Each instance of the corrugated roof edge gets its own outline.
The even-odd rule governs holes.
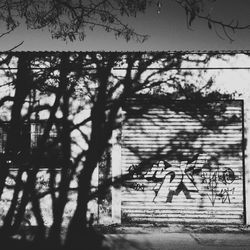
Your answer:
[[[55,53],[53,54],[62,53],[124,53],[122,54],[131,53],[162,53],[173,54],[177,53],[186,54],[250,54],[250,50],[217,50],[219,51],[213,50],[196,50],[198,51],[192,50],[186,50],[162,51],[158,50],[146,51],[104,51],[98,50],[96,51],[0,51],[1,54],[10,53],[16,54],[23,53],[36,53],[40,54]]]

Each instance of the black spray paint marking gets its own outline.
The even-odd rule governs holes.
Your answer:
[[[175,180],[177,175],[181,176],[179,183],[173,188],[169,188],[168,192],[166,196],[166,202],[172,202],[173,197],[179,195],[182,191],[187,199],[192,199],[191,193],[194,192],[198,193],[202,196],[204,195],[201,190],[199,190],[195,181],[195,176],[199,176],[202,180],[203,185],[206,191],[206,194],[214,207],[214,205],[216,200],[221,200],[222,204],[226,202],[231,203],[230,195],[233,195],[235,191],[235,188],[227,187],[231,184],[237,179],[239,179],[231,168],[224,168],[221,170],[213,170],[210,165],[206,163],[201,167],[196,167],[197,160],[199,156],[197,153],[196,155],[187,161],[185,167],[178,166],[176,170],[170,170],[173,166],[166,161],[160,161],[152,166],[146,171],[142,171],[143,168],[141,164],[137,165],[133,165],[129,167],[128,171],[132,176],[133,179],[143,179],[155,184],[152,190],[154,191],[155,195],[153,201],[157,199],[159,193],[161,192],[162,188],[166,182],[171,183]],[[144,191],[145,185],[137,182],[130,184],[130,187],[138,191]],[[190,183],[192,187],[190,190]],[[223,186],[221,189],[221,185]]]
[[[215,202],[217,199],[222,201],[222,204],[226,202],[231,203],[230,196],[234,194],[235,188],[231,188],[227,187],[237,179],[235,175],[233,170],[230,168],[224,168],[226,169],[207,172],[202,172],[201,174],[202,182],[204,183],[205,187],[208,191],[210,191],[207,195],[213,206],[214,206]],[[219,188],[219,185],[220,187],[222,183],[224,186],[223,188]]]

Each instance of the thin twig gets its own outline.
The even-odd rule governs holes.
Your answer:
[[[14,50],[19,47],[25,42],[23,41],[21,42],[12,48],[8,50],[9,52]]]

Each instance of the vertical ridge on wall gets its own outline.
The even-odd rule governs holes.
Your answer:
[[[144,98],[133,100],[125,107],[127,118],[122,131],[122,170],[124,174],[133,171],[133,178],[127,182],[122,192],[122,222],[171,222],[237,224],[244,224],[243,172],[244,173],[242,146],[242,100],[228,101],[208,102],[174,101],[168,102]]]

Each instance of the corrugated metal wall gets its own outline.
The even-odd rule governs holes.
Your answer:
[[[133,179],[127,182],[122,191],[122,222],[150,222],[203,223],[244,224],[244,198],[243,181],[244,175],[242,155],[242,109],[243,101],[202,102],[180,101],[165,102],[161,101],[154,102],[146,99],[142,99],[129,103],[127,110],[128,118],[122,130],[122,173],[134,172]],[[138,168],[142,171],[134,171]]]

